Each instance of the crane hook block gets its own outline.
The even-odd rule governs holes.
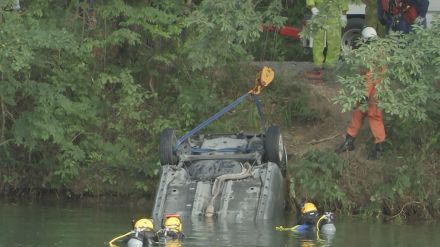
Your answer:
[[[257,75],[256,81],[255,82],[255,86],[249,93],[257,95],[260,94],[262,89],[267,86],[273,81],[274,77],[274,71],[270,68],[266,66],[264,66]]]

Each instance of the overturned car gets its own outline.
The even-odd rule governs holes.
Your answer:
[[[196,129],[178,140],[174,130],[170,128],[164,130],[161,134],[159,152],[161,164],[161,176],[153,210],[153,218],[161,220],[168,214],[178,214],[183,217],[214,217],[222,219],[233,220],[253,219],[258,220],[272,219],[278,214],[283,212],[285,205],[285,172],[287,160],[287,155],[279,127],[271,126],[263,133],[252,134],[246,133],[224,134],[194,134],[204,126]]]

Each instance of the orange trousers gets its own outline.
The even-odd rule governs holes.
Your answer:
[[[382,110],[378,109],[376,103],[370,103],[368,106],[368,111],[364,112],[357,108],[353,111],[351,121],[347,129],[347,134],[353,137],[356,137],[362,125],[364,118],[368,116],[369,125],[372,133],[374,137],[374,143],[379,143],[384,142],[386,137],[385,132],[384,126],[382,118]]]

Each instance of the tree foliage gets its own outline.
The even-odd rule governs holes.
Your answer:
[[[153,192],[158,167],[157,156],[157,137],[163,128],[189,129],[224,102],[220,98],[224,89],[212,82],[215,67],[240,61],[251,56],[244,47],[259,36],[259,26],[264,20],[281,24],[284,19],[279,15],[280,7],[279,1],[212,1],[137,0],[55,1],[39,0],[21,1],[21,10],[14,10],[15,1],[9,0],[0,2],[0,189],[4,192],[12,191],[17,192],[36,189],[61,190],[78,195],[112,193],[123,194],[135,187],[141,192]],[[223,79],[231,81],[231,77]]]
[[[365,92],[365,79],[360,74],[361,69],[367,69],[373,71],[373,79],[381,81],[376,87],[379,105],[386,113],[404,119],[424,120],[437,116],[440,97],[439,86],[440,75],[437,68],[440,64],[440,22],[436,20],[431,28],[425,29],[414,27],[415,31],[406,35],[395,33],[367,44],[362,44],[359,49],[349,51],[344,55],[343,62],[339,74],[339,81],[342,87],[339,96],[335,98],[335,102],[341,105],[343,111],[348,111],[357,105],[361,100]]]
[[[202,69],[216,65],[222,65],[231,62],[242,61],[247,58],[249,60],[252,58],[246,50],[245,45],[256,40],[260,37],[261,28],[262,24],[267,23],[278,26],[282,25],[287,19],[279,15],[282,6],[280,1],[269,1],[268,6],[264,6],[264,9],[260,10],[260,5],[265,4],[258,1],[241,0],[235,1],[227,1],[205,0],[185,19],[185,24],[188,29],[190,36],[185,44],[185,48],[189,55],[189,58],[193,69]]]

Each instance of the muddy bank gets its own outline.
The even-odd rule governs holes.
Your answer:
[[[372,161],[367,159],[367,155],[374,143],[366,119],[355,142],[356,150],[338,155],[333,151],[343,142],[345,131],[351,117],[351,112],[341,113],[341,108],[333,103],[332,98],[338,94],[339,85],[334,74],[328,73],[322,82],[304,79],[303,72],[312,68],[313,64],[306,62],[265,62],[257,64],[271,66],[275,70],[279,85],[272,85],[277,95],[270,98],[271,102],[268,111],[279,114],[272,116],[272,121],[283,125],[283,134],[290,159],[289,166],[290,193],[291,201],[298,204],[305,200],[311,200],[328,209],[354,214],[383,216],[390,219],[411,217],[428,218],[438,218],[440,214],[440,204],[437,198],[439,193],[437,180],[440,175],[438,167],[440,160],[438,154],[432,153],[427,160],[420,156],[417,150],[411,150],[401,149],[399,144],[394,142],[393,130],[395,122],[385,115],[385,127],[389,135],[385,147],[385,155],[378,160]],[[299,98],[305,102],[295,103],[294,108],[290,104]],[[292,116],[289,121],[279,115]],[[299,111],[302,115],[296,115],[291,111]]]

